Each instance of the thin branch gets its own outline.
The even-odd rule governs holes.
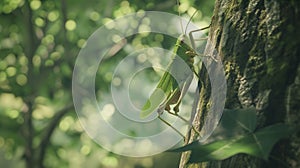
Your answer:
[[[38,158],[39,156],[38,163],[40,168],[44,168],[43,163],[46,151],[47,146],[49,145],[50,139],[54,131],[58,124],[65,115],[73,108],[73,104],[72,103],[66,106],[62,109],[55,113],[54,117],[52,119],[48,125],[48,127],[46,128],[44,136],[43,136],[39,146],[39,153]]]
[[[33,146],[34,132],[32,120],[32,113],[33,109],[32,108],[32,104],[30,100],[29,102],[25,102],[25,103],[28,107],[28,110],[26,111],[24,111],[24,138],[26,141],[25,151],[24,155],[26,162],[26,166],[27,168],[31,168],[33,166],[34,162],[34,155],[33,157],[34,151]]]
[[[0,94],[5,93],[11,93],[9,94],[14,93],[9,89],[4,89],[0,88]]]
[[[67,60],[67,62],[69,58],[70,60],[70,49],[71,49],[70,45],[72,45],[68,42],[67,35],[67,31],[65,27],[65,23],[67,22],[67,4],[65,0],[61,0],[61,8],[62,18],[62,22],[63,24],[61,25],[63,36],[63,41],[65,44],[64,43],[65,53]]]
[[[29,80],[28,84],[30,87],[33,80],[34,82],[32,70],[33,68],[32,61],[31,61],[37,47],[37,40],[34,31],[34,27],[32,22],[33,16],[32,11],[30,7],[29,0],[26,0],[24,6],[24,17],[26,28],[28,41],[24,45],[25,49],[25,53],[28,58],[28,76]],[[25,150],[24,155],[26,162],[26,167],[28,168],[32,168],[34,164],[34,151],[33,144],[34,134],[34,130],[32,121],[32,117],[33,107],[32,98],[29,98],[24,101],[27,106],[28,106],[28,110],[24,112],[24,138],[26,142]]]

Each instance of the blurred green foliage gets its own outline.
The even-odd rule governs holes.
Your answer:
[[[72,107],[71,83],[73,66],[77,55],[89,36],[100,27],[111,20],[129,13],[146,10],[157,10],[177,14],[178,7],[175,0],[162,1],[158,0],[143,1],[135,0],[130,1],[112,0],[108,1],[92,0],[87,1],[61,0],[1,0],[0,5],[0,167],[25,167],[29,155],[24,154],[29,147],[33,155],[39,155],[38,151],[42,148],[45,139],[50,141],[45,151],[45,157],[43,164],[47,167],[161,167],[179,163],[179,157],[173,154],[139,159],[135,158],[128,158],[115,155],[103,149],[92,141],[83,130]],[[186,13],[190,15],[194,8],[199,10],[199,14],[193,19],[197,22],[207,25],[211,18],[214,2],[208,1],[182,0],[180,10],[182,14]],[[138,35],[131,39],[135,47],[151,45],[151,37]],[[104,86],[110,82],[109,74],[99,72],[96,81],[97,88]],[[160,39],[158,45],[169,47],[173,45],[172,41],[157,35],[153,35],[153,39]],[[50,137],[45,136],[52,125],[56,129]],[[109,62],[113,63],[119,57],[112,57],[105,68],[110,69]],[[64,111],[63,115],[54,123],[55,118],[60,111]],[[122,50],[119,54],[127,54]],[[178,160],[174,163],[174,157]]]

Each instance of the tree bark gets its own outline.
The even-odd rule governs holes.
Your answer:
[[[290,124],[299,127],[300,111],[300,47],[300,31],[296,28],[300,28],[299,15],[300,4],[299,1],[293,0],[286,1],[282,0],[216,0],[214,13],[211,25],[209,39],[221,57],[225,69],[227,84],[227,90],[226,109],[255,107],[257,111],[258,123],[258,127],[264,127],[271,124],[282,122]],[[300,167],[300,133],[296,133],[286,140],[282,140],[276,144],[272,151],[268,161],[264,161],[247,155],[241,154],[222,161],[194,164],[187,164],[189,157],[188,152],[182,154],[180,167],[270,167]],[[196,127],[201,128],[201,120],[205,112],[210,93],[208,75],[202,81],[202,87],[200,93],[200,101],[198,105],[199,110],[195,117],[200,121]],[[195,138],[191,132],[191,136],[187,137],[190,143]],[[212,51],[205,51],[209,53]]]

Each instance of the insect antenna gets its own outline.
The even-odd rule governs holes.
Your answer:
[[[178,15],[180,18],[180,22],[181,30],[182,34],[184,32],[183,25],[180,12],[179,8],[180,4],[179,0],[177,0],[177,4],[178,8],[177,11],[178,9]]]
[[[192,19],[197,13],[197,9],[192,15],[189,20],[185,28],[184,34],[186,35],[188,26]]]

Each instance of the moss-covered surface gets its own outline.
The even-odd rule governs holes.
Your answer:
[[[254,106],[258,111],[257,115],[259,120],[258,126],[261,127],[274,123],[281,122],[287,122],[295,125],[299,125],[300,113],[300,33],[300,22],[298,21],[300,17],[300,2],[292,0],[291,1],[275,0],[217,0],[211,26],[210,35],[212,42],[222,58],[225,70],[227,82],[227,95],[226,108],[240,108]],[[214,162],[207,164],[181,165],[191,167],[282,167],[286,166],[291,167],[300,167],[300,135],[295,134],[290,140],[283,141],[276,146],[271,155],[278,159],[271,159],[267,162],[244,155],[236,156],[221,162]],[[200,96],[200,116],[204,114],[207,107],[203,104],[209,99],[208,95],[209,91],[204,88]]]

